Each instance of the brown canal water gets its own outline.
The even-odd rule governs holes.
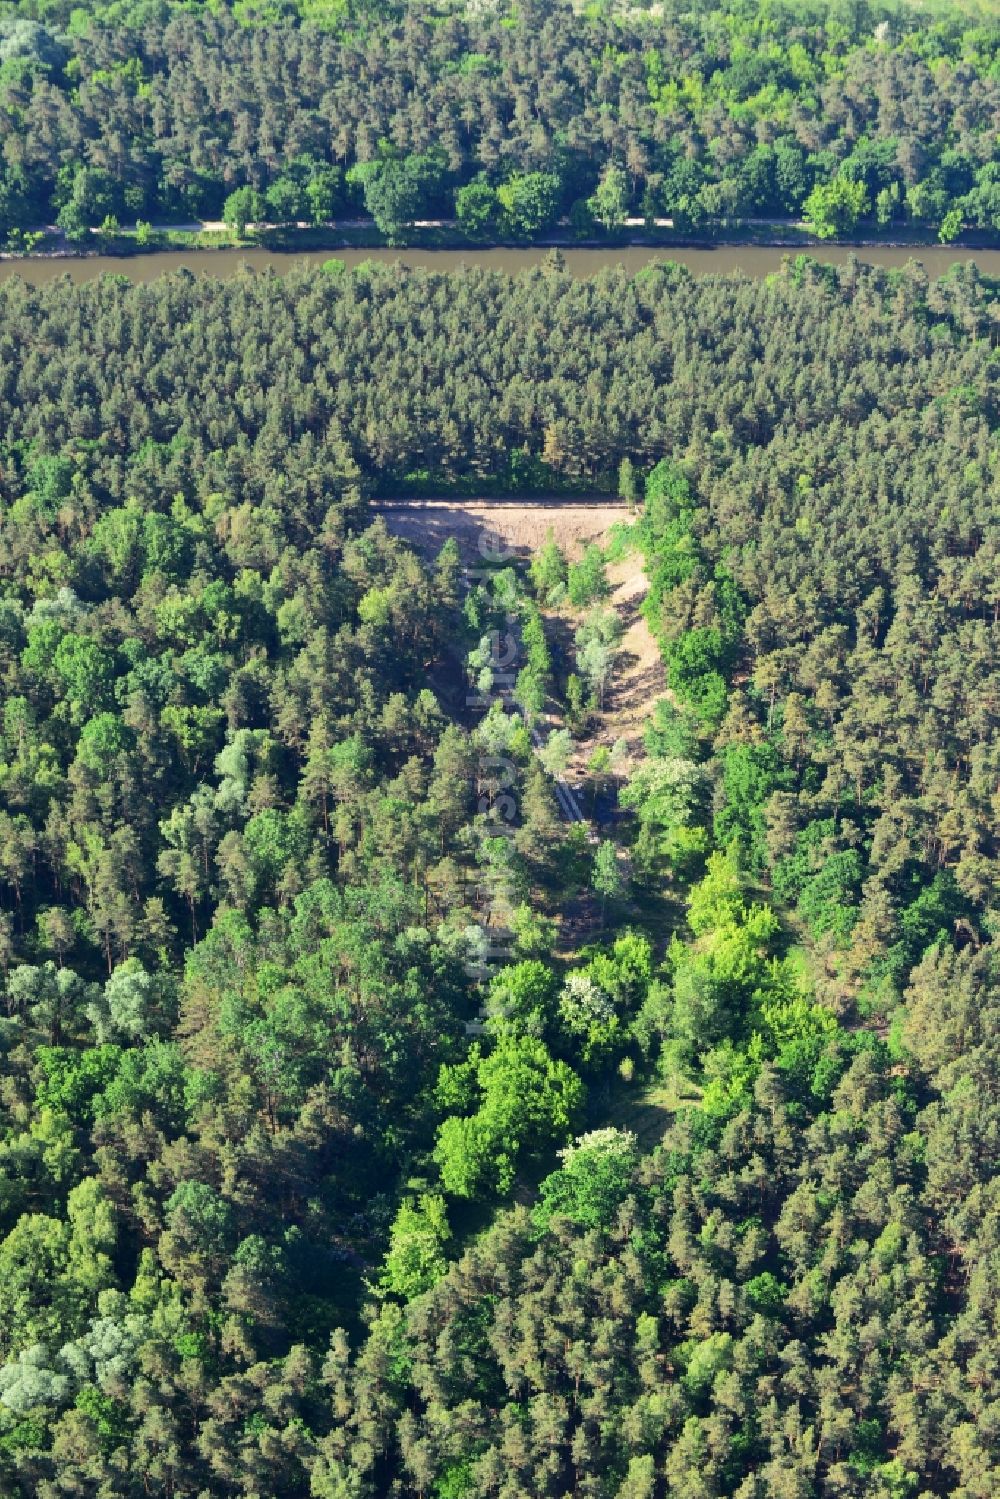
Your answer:
[[[473,265],[512,273],[541,263],[549,252],[545,249],[498,248],[481,250],[343,249],[307,252],[279,252],[260,249],[238,250],[176,250],[125,257],[106,256],[47,258],[42,257],[0,261],[0,281],[19,276],[32,285],[42,285],[68,275],[73,282],[89,281],[105,273],[123,275],[135,282],[149,282],[164,272],[186,268],[194,273],[226,278],[244,265],[257,270],[272,269],[280,274],[305,261],[316,266],[333,257],[351,267],[372,260],[445,271]],[[743,273],[757,278],[779,270],[785,256],[801,252],[784,247],[728,246],[705,248],[631,246],[624,248],[567,248],[562,251],[569,270],[577,276],[593,276],[603,267],[621,265],[633,273],[652,263],[673,260],[686,266],[696,275]],[[898,268],[917,259],[930,277],[938,277],[957,262],[975,261],[983,275],[1000,278],[1000,250],[931,246],[890,247],[813,246],[806,252],[825,263],[843,264],[853,252],[862,263]]]

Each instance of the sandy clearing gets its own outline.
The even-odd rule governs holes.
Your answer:
[[[645,757],[643,734],[657,699],[668,694],[662,656],[640,609],[649,588],[641,555],[634,553],[606,569],[611,592],[608,602],[618,612],[624,627],[620,650],[603,710],[594,715],[590,733],[576,744],[567,773],[570,784],[583,784],[587,778],[587,764],[596,747],[602,744],[610,750],[617,741],[623,741],[629,754],[618,770],[626,774]]]
[[[645,618],[640,611],[649,588],[641,556],[635,553],[608,568],[608,576],[612,589],[611,602],[625,624],[619,663],[613,679],[606,716],[615,737],[625,740],[632,755],[642,755],[642,734],[657,699],[667,692],[663,658]]]
[[[550,530],[570,560],[579,557],[590,542],[604,542],[613,524],[629,520],[629,510],[623,502],[611,500],[578,501],[553,498],[534,501],[447,500],[372,502],[372,512],[383,517],[389,530],[423,552],[436,553],[450,536],[457,540],[465,563],[473,563],[482,556],[481,539],[495,534],[520,558],[540,549]],[[483,543],[487,551],[497,544],[486,539]]]
[[[627,504],[602,498],[575,501],[554,496],[532,500],[425,500],[372,502],[372,513],[382,516],[389,530],[426,554],[435,554],[450,536],[456,537],[465,563],[472,566],[481,558],[480,538],[500,536],[520,560],[539,550],[550,530],[570,560],[579,557],[589,542],[605,543],[613,525],[632,518]],[[609,602],[619,614],[624,626],[621,650],[603,712],[596,714],[592,732],[578,743],[567,775],[570,784],[582,785],[587,778],[586,764],[598,743],[611,747],[617,739],[625,742],[633,765],[644,756],[643,732],[656,700],[667,692],[663,660],[640,609],[649,587],[640,553],[634,553],[607,567],[611,592]],[[545,611],[554,622],[560,615],[571,631],[582,617],[563,607],[553,613]],[[546,731],[557,725],[557,720],[546,715]]]

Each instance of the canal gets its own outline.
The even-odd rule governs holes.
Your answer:
[[[148,282],[164,272],[184,267],[197,274],[226,277],[245,264],[256,270],[275,269],[279,274],[304,261],[318,265],[333,257],[351,266],[371,260],[446,271],[472,265],[513,272],[542,263],[551,250],[535,248],[455,249],[334,249],[304,253],[255,249],[233,250],[172,250],[125,257],[108,256],[16,259],[0,261],[0,281],[18,275],[31,285],[42,285],[67,275],[75,282],[91,280],[103,273],[121,274],[136,282]],[[632,273],[653,262],[672,260],[687,266],[695,275],[743,273],[758,278],[780,269],[785,255],[800,253],[786,248],[732,245],[707,248],[633,246],[621,248],[565,248],[562,252],[571,273],[589,277],[605,266],[623,265]],[[1000,250],[931,245],[894,247],[815,246],[805,252],[826,263],[843,264],[853,252],[863,263],[899,268],[914,259],[921,263],[930,277],[938,277],[956,262],[975,261],[983,275],[1000,278]]]

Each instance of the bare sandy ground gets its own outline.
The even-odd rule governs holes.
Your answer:
[[[608,716],[611,720],[615,737],[624,739],[632,752],[642,754],[641,743],[642,732],[657,699],[667,692],[663,658],[640,608],[648,590],[648,583],[639,554],[635,554],[608,568],[608,577],[612,587],[611,601],[625,624],[618,666],[612,681]]]
[[[611,592],[608,602],[618,613],[625,628],[603,711],[595,715],[590,733],[577,743],[568,772],[570,783],[581,783],[585,780],[587,763],[598,744],[611,749],[617,741],[624,741],[629,755],[619,768],[625,774],[645,757],[643,733],[657,699],[668,693],[662,656],[640,609],[649,587],[641,556],[636,552],[606,569]]]
[[[576,501],[552,495],[534,500],[426,500],[374,502],[372,510],[383,517],[389,530],[426,554],[435,554],[449,537],[457,539],[465,564],[473,566],[482,555],[481,541],[489,548],[498,546],[497,537],[520,559],[540,549],[550,531],[569,559],[578,558],[590,542],[605,543],[613,525],[632,519],[624,502],[601,499]],[[657,699],[667,692],[662,657],[640,609],[648,587],[641,556],[637,552],[607,567],[611,593],[608,603],[618,611],[624,626],[621,648],[603,712],[596,715],[591,733],[577,745],[567,778],[578,786],[586,779],[586,763],[598,744],[612,745],[619,738],[626,743],[632,765],[644,756],[642,734]],[[564,629],[573,630],[580,617],[563,607],[550,616],[554,624],[561,616]],[[545,728],[557,727],[557,720],[550,717]]]
[[[613,524],[630,519],[627,506],[619,501],[606,500],[584,501],[545,497],[531,501],[477,500],[427,500],[372,502],[372,512],[383,517],[389,530],[423,552],[436,553],[449,537],[455,537],[466,563],[472,563],[482,554],[481,539],[487,548],[500,549],[487,538],[497,536],[519,557],[539,550],[550,530],[570,560],[578,558],[590,542],[604,542]]]

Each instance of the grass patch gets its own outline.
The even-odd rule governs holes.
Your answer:
[[[636,1137],[642,1150],[647,1151],[658,1145],[675,1112],[698,1102],[702,1091],[688,1079],[672,1077],[666,1079],[655,1078],[646,1082],[618,1082],[611,1084],[601,1096],[592,1099],[591,1107],[595,1116],[591,1123],[594,1128],[610,1126],[632,1132]]]

